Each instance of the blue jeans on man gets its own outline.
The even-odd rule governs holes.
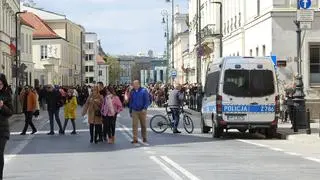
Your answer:
[[[60,110],[58,109],[54,110],[50,110],[48,111],[50,124],[50,133],[49,131],[48,135],[53,135],[54,133],[54,117],[57,123],[59,128],[59,132],[60,134],[64,134],[61,123],[59,115]]]
[[[180,118],[180,112],[179,108],[170,108],[172,112],[173,124],[173,130],[174,128],[173,132],[176,133],[181,133],[178,131],[178,127]]]

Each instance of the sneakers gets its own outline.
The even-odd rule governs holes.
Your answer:
[[[72,131],[71,134],[72,135],[76,135],[78,133],[76,131]]]
[[[38,130],[35,130],[31,132],[31,135],[35,134],[37,131]]]
[[[181,133],[179,130],[175,129],[173,131],[174,134],[178,134]]]
[[[52,132],[48,132],[50,133],[47,133],[47,135],[54,135],[56,133]]]
[[[138,140],[134,140],[130,143],[135,144],[139,143],[138,142]]]

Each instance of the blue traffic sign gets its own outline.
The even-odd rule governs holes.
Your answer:
[[[176,70],[172,70],[171,72],[171,76],[174,77],[178,76],[177,75],[177,71]]]
[[[310,8],[312,3],[311,0],[299,0],[299,4],[300,8],[307,9],[309,9]]]

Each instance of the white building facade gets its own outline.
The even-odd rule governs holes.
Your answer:
[[[16,82],[13,80],[12,73],[12,66],[15,60],[11,53],[10,46],[11,43],[15,44],[16,33],[15,32],[16,27],[15,24],[15,13],[20,11],[19,10],[20,6],[19,5],[19,1],[17,0],[1,0],[0,3],[0,73],[4,73],[7,77],[8,81],[8,83],[14,87],[15,87],[13,83]]]
[[[24,85],[29,85],[34,87],[35,83],[34,82],[35,76],[34,69],[33,54],[32,56],[33,50],[33,32],[34,30],[32,26],[26,23],[22,22],[21,23],[20,29],[21,28],[19,40],[20,54],[21,64],[24,64],[26,68],[23,75],[23,79],[21,81],[23,86]]]
[[[187,22],[188,14],[181,14],[179,11],[178,7],[177,7],[175,15],[174,26],[175,31],[174,44],[174,67],[177,72],[177,75],[174,81],[181,84],[185,83],[185,78],[186,74],[184,70],[185,66],[191,65],[186,63],[185,64],[183,56],[183,52],[189,48],[188,43],[189,45],[189,35],[188,26]]]
[[[294,22],[296,20],[297,0],[221,0],[223,7],[223,25],[222,29],[223,39],[223,56],[276,56],[278,62],[282,62],[282,66],[277,66],[277,71],[279,78],[279,87],[282,94],[284,88],[292,84],[294,77],[297,73],[297,64],[296,60],[297,54],[297,37],[296,30],[297,28]],[[320,0],[312,0],[312,7],[315,11],[315,19],[312,25],[312,30],[302,31],[302,37],[304,37],[302,44],[302,71],[307,103],[307,108],[310,108],[313,115],[315,118],[315,113],[319,111],[320,95],[320,40],[319,36],[320,32],[320,14],[319,10],[320,4]],[[201,0],[201,26],[204,30],[206,25],[212,24],[212,30],[213,34],[219,34],[219,5],[211,3],[206,0]],[[196,43],[196,25],[198,21],[196,16],[197,0],[189,0],[190,26],[190,36],[189,45],[192,59],[196,58],[192,53]],[[207,38],[202,39],[202,43],[211,43],[212,52],[208,61],[202,59],[202,81],[204,82],[206,62],[213,61],[215,57],[219,57],[219,36],[213,35],[211,39]]]
[[[72,85],[81,83],[81,64],[83,61],[83,46],[84,40],[82,37],[85,31],[83,27],[71,21],[64,15],[37,8],[21,5],[21,10],[31,12],[35,14],[41,18],[58,36],[67,41],[67,45],[63,47],[66,48],[62,50],[65,51],[67,57],[66,60],[66,64],[62,64],[58,67],[62,69],[59,72],[65,73],[63,75],[63,85]]]
[[[98,37],[96,33],[90,32],[86,32],[85,35],[84,56],[85,56],[84,67],[84,74],[85,84],[91,85],[95,83],[96,81],[95,79],[96,75],[95,71],[97,63],[98,49]]]

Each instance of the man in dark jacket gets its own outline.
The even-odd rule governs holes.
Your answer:
[[[8,84],[6,78],[4,74],[0,74],[0,179],[3,179],[4,156],[4,151],[7,140],[9,140],[10,133],[9,128],[9,124],[8,119],[12,116],[13,112],[12,99],[10,91],[8,88]]]
[[[59,134],[64,134],[61,123],[59,115],[60,109],[64,104],[63,105],[62,97],[59,91],[60,90],[55,89],[54,90],[52,85],[48,85],[47,89],[48,93],[46,95],[47,104],[47,108],[49,116],[50,124],[50,133],[49,131],[48,135],[53,135],[55,134],[54,129],[54,121],[53,119],[54,117],[59,127]]]

